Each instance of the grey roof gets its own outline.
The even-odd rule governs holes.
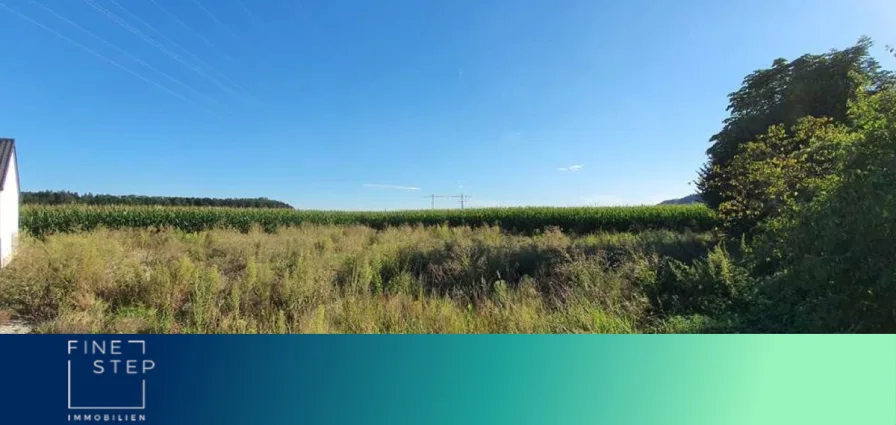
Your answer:
[[[15,144],[14,139],[6,138],[0,138],[0,190],[4,190],[7,173],[10,166],[11,159],[15,156]],[[18,181],[18,168],[16,165],[16,178]]]

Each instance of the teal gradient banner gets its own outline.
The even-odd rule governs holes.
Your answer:
[[[630,336],[513,335],[447,336],[244,336],[79,335],[27,336],[0,336],[0,409],[3,423],[61,423],[126,421],[165,424],[261,424],[583,424],[874,424],[896,424],[896,335],[786,336]],[[72,401],[96,403],[143,409],[70,409]],[[133,374],[125,373],[125,365],[134,365]],[[103,365],[103,373],[97,373],[96,361]]]

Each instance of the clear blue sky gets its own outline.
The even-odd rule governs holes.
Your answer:
[[[877,55],[886,67],[895,68],[882,46],[896,43],[896,4],[892,0],[844,1],[500,0],[241,0],[0,0],[0,100],[0,136],[17,138],[23,190],[61,189],[96,193],[226,197],[270,197],[303,208],[344,209],[429,208],[428,194],[471,194],[475,205],[575,205],[652,203],[689,194],[710,138],[726,115],[727,96],[750,71],[771,65],[772,59],[850,46],[864,33],[876,40]],[[440,200],[439,207],[456,207],[454,201]]]

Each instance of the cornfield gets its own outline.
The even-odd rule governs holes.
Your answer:
[[[23,230],[35,236],[66,232],[87,231],[98,228],[173,228],[189,232],[195,232],[212,229],[236,229],[244,232],[257,225],[267,231],[274,231],[279,227],[303,224],[365,225],[377,229],[402,225],[467,225],[471,226],[494,225],[511,232],[530,233],[549,227],[558,227],[567,232],[582,234],[600,231],[632,231],[655,229],[706,231],[714,225],[715,217],[711,210],[701,205],[687,205],[624,207],[536,207],[490,208],[456,210],[415,210],[384,212],[369,212],[198,207],[116,206],[97,206],[75,205],[53,206],[26,205],[22,207],[21,220]]]

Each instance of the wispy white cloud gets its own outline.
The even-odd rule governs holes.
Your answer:
[[[565,172],[576,172],[581,170],[584,166],[580,164],[576,164],[578,165],[573,165],[566,167],[557,168],[558,171]]]
[[[418,187],[412,186],[406,186],[385,184],[366,183],[362,185],[363,187],[385,189],[397,190],[410,191],[417,191],[422,190]]]

